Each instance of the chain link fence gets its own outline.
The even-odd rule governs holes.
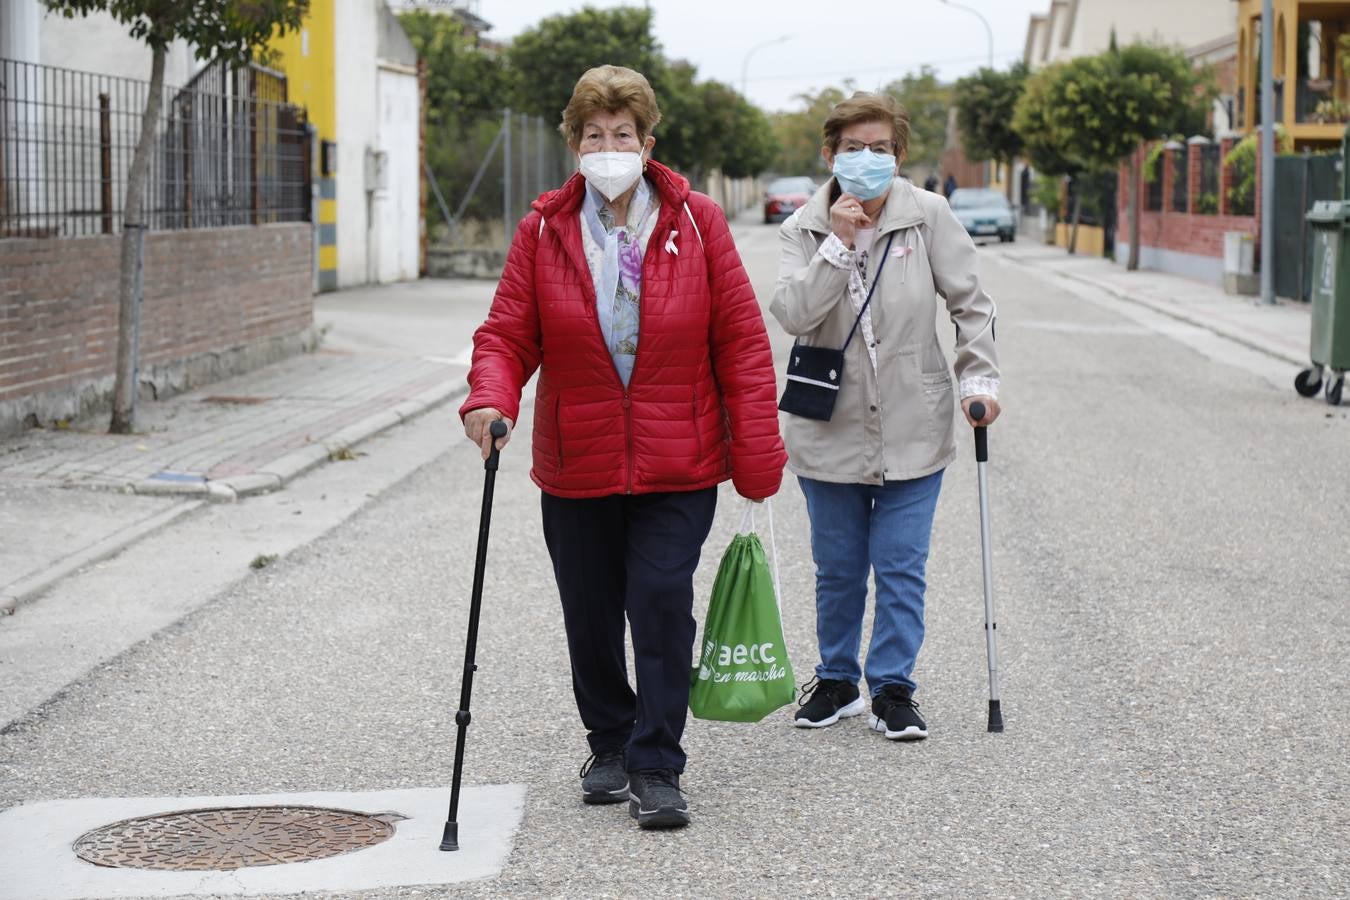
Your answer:
[[[541,117],[506,110],[493,117],[484,117],[429,135],[426,175],[433,199],[428,205],[428,269],[431,276],[498,277],[516,227],[540,193],[559,187],[574,170],[572,155],[560,133]]]

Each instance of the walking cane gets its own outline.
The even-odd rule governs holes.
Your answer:
[[[998,659],[993,597],[992,557],[989,509],[986,473],[988,454],[987,426],[977,425],[974,429],[978,481],[984,592],[985,624],[990,693],[987,731],[993,733],[1003,732],[1004,725],[1001,711],[998,672]],[[976,401],[970,405],[970,415],[977,422],[982,421],[987,411],[983,403]]]
[[[488,458],[484,464],[486,474],[483,494],[462,679],[460,705],[456,714],[457,736],[449,811],[440,846],[441,851],[459,850],[457,818],[467,729],[471,719],[469,710],[475,661],[475,651],[479,622],[495,476],[498,468],[499,454],[495,441],[507,435],[507,426],[499,420],[490,423],[489,430],[492,440]]]

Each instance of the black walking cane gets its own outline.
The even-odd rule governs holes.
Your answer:
[[[498,468],[499,452],[495,442],[507,434],[507,425],[499,420],[491,423],[488,430],[492,439],[488,458],[484,464],[486,474],[483,495],[461,688],[460,706],[456,714],[457,736],[449,811],[440,846],[441,851],[459,850],[457,817],[467,728],[471,719],[469,710],[475,661],[475,651],[479,622],[495,476]]]
[[[987,426],[976,425],[974,429],[978,482],[984,591],[985,625],[990,690],[987,731],[995,733],[1003,732],[1004,726],[1001,709],[998,676],[998,659],[993,597],[992,558],[986,467],[988,455]],[[970,405],[970,415],[977,422],[982,421],[987,411],[983,403],[976,401]]]

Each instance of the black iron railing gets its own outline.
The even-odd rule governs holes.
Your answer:
[[[1174,153],[1174,162],[1172,188],[1172,199],[1171,208],[1173,212],[1188,212],[1189,149],[1188,145],[1184,145]]]
[[[256,65],[234,70],[212,63],[185,88],[167,88],[154,134],[146,183],[144,219],[149,229],[162,230],[309,220],[310,216],[310,140],[304,110],[287,103],[285,77]],[[61,237],[120,233],[126,186],[149,87],[148,82],[0,59],[0,237]]]

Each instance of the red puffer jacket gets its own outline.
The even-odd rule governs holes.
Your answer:
[[[721,211],[707,196],[690,192],[686,179],[653,161],[645,172],[661,200],[656,228],[643,256],[638,351],[628,389],[619,379],[599,326],[593,280],[584,255],[579,212],[584,190],[584,179],[577,173],[559,189],[541,196],[517,229],[487,321],[475,332],[469,395],[459,414],[490,406],[516,421],[522,389],[537,367],[541,371],[535,399],[532,479],[547,493],[563,497],[697,490],[732,479],[739,494],[756,499],[772,496],[780,486],[786,456],[778,427],[774,365],[763,317]]]

